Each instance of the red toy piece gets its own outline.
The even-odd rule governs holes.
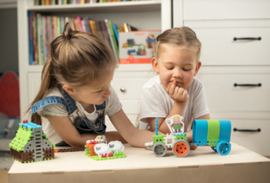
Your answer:
[[[101,158],[103,158],[107,157],[107,153],[106,155],[105,153],[101,155]]]
[[[108,157],[113,157],[114,154],[111,152],[108,154]]]

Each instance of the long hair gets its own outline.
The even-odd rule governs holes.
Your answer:
[[[187,49],[194,52],[195,53],[197,57],[197,61],[198,61],[200,57],[201,47],[202,46],[201,43],[197,37],[195,32],[191,29],[188,27],[182,27],[180,28],[175,28],[169,29],[165,31],[157,37],[157,43],[155,46],[153,51],[154,57],[158,58],[159,56],[160,48],[162,44],[173,44],[179,46],[180,46],[185,49]]]
[[[70,27],[68,22],[65,26],[63,33],[52,41],[51,46],[50,54],[43,68],[42,72],[41,85],[39,90],[35,98],[31,103],[31,106],[37,102],[42,99],[48,90],[56,87],[59,85],[68,84],[72,87],[79,87],[91,82],[95,81],[109,69],[116,66],[116,61],[109,46],[101,39],[95,35],[77,31],[73,31]],[[36,113],[31,116],[31,121],[38,124],[41,124],[41,116]],[[32,107],[29,107],[26,112],[30,112]]]

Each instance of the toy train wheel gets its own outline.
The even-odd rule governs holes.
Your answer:
[[[188,155],[190,150],[190,146],[188,142],[184,140],[177,140],[179,141],[175,141],[173,144],[173,152],[175,156],[180,157],[184,157]]]
[[[156,156],[160,157],[164,156],[167,152],[167,148],[165,144],[163,143],[156,143],[153,148],[153,151]]]
[[[218,153],[222,155],[226,155],[229,154],[229,153],[231,149],[231,144],[230,143],[225,141],[222,141],[218,143],[216,147]]]

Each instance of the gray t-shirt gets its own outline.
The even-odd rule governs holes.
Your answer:
[[[166,91],[161,84],[160,81],[159,75],[157,75],[152,78],[143,86],[141,94],[140,118],[140,129],[144,129],[148,127],[147,118],[155,118],[157,117],[162,118],[166,118],[169,114],[171,110],[174,103],[174,100],[170,98]],[[194,78],[190,85],[187,89],[189,96],[188,102],[184,112],[183,119],[184,124],[185,128],[185,132],[191,129],[191,127],[193,120],[209,113],[209,110],[207,105],[205,96],[202,83],[198,80]]]

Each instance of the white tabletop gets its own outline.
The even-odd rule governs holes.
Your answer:
[[[190,151],[189,156],[181,158],[174,156],[172,151],[168,151],[164,157],[156,157],[152,151],[141,148],[135,148],[125,143],[125,148],[124,153],[128,157],[119,159],[96,161],[84,155],[84,151],[75,152],[57,153],[55,155],[55,159],[53,160],[23,164],[19,162],[15,161],[10,170],[9,173],[10,180],[16,180],[21,175],[42,175],[59,174],[69,172],[95,172],[104,173],[126,170],[148,170],[159,169],[161,170],[175,168],[179,169],[184,168],[191,168],[211,166],[227,165],[227,166],[231,165],[258,164],[265,163],[270,166],[270,159],[269,159],[247,149],[234,143],[231,143],[231,152],[227,155],[223,156],[213,151],[209,146],[199,147],[195,150]],[[29,180],[26,181],[29,183]]]

